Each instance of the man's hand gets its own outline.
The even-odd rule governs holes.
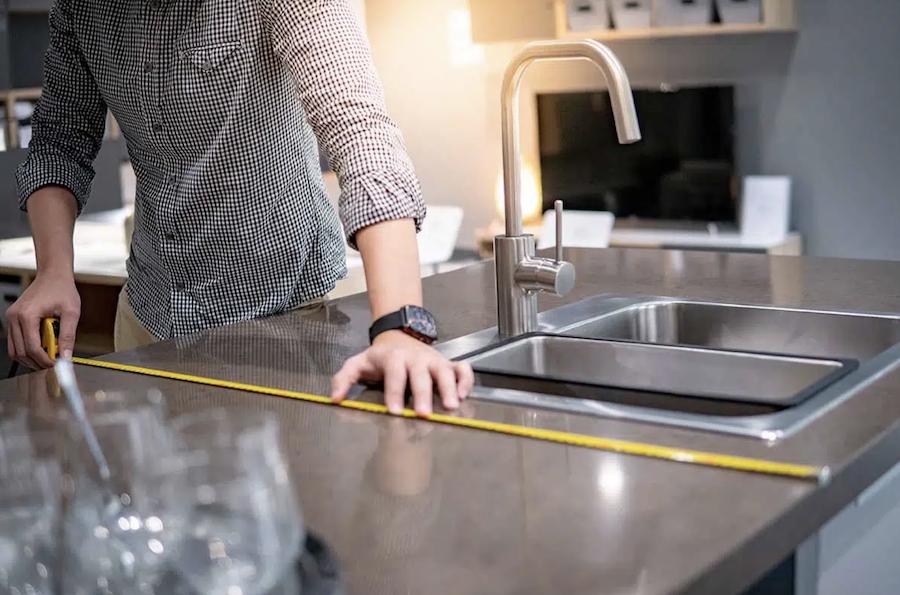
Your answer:
[[[70,356],[74,348],[75,334],[81,310],[81,301],[73,278],[65,276],[43,276],[39,274],[22,295],[7,311],[8,333],[8,351],[11,358],[35,370],[52,367],[53,363],[41,346],[40,326],[43,318],[58,317],[60,321],[59,353]]]
[[[338,402],[344,399],[352,386],[360,381],[383,381],[385,403],[391,413],[398,414],[403,411],[407,385],[411,389],[414,401],[414,409],[420,415],[430,415],[433,410],[434,385],[436,385],[444,407],[451,410],[457,409],[474,385],[474,373],[468,364],[450,361],[433,348],[399,331],[388,331],[378,336],[372,346],[364,352],[348,360],[332,380],[332,399]]]

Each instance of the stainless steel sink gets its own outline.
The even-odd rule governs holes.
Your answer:
[[[670,346],[586,339],[553,335],[538,334],[519,338],[465,358],[477,372],[588,385],[733,401],[764,403],[780,407],[795,404],[810,396],[810,392],[832,382],[856,365],[836,360],[814,359],[675,346]]]
[[[794,309],[748,304],[706,302],[653,296],[601,295],[539,314],[538,334],[504,341],[493,327],[437,346],[447,356],[471,362],[478,375],[472,398],[522,406],[680,426],[774,440],[792,434],[900,363],[900,314]]]
[[[641,302],[576,324],[559,332],[567,335],[595,338],[618,339],[664,344],[674,344],[792,354],[829,358],[870,359],[900,342],[900,318],[893,316],[796,310],[744,305],[671,300]]]

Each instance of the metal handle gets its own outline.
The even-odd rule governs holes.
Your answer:
[[[563,217],[563,200],[557,200],[554,202],[555,216],[555,225],[556,229],[555,234],[555,262],[560,263],[563,259],[562,221]]]

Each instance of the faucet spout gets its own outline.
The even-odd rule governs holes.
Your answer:
[[[595,40],[561,40],[539,41],[528,44],[510,63],[505,72],[502,84],[502,113],[501,117],[504,188],[505,233],[507,237],[521,236],[523,232],[522,212],[520,196],[521,181],[518,100],[521,79],[528,67],[536,61],[585,59],[594,63],[603,75],[609,91],[619,142],[625,145],[641,140],[641,134],[629,79],[622,64],[610,49]]]

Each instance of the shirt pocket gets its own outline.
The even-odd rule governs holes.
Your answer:
[[[182,59],[202,72],[211,72],[230,62],[243,46],[238,11],[233,0],[205,0],[178,40],[177,45],[179,54]]]
[[[228,41],[195,47],[183,48],[181,51],[182,58],[202,72],[210,72],[227,63],[232,57],[242,46],[239,40]]]

